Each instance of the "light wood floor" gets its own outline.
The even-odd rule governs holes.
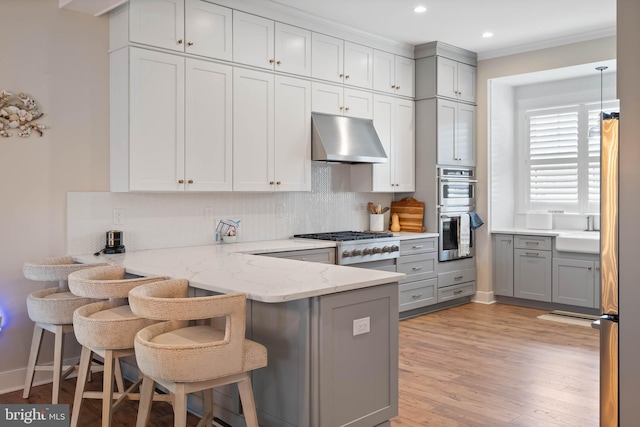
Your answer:
[[[419,426],[492,426],[565,426],[586,427],[598,425],[598,332],[589,328],[537,319],[544,311],[498,304],[491,305],[468,304],[407,320],[400,322],[400,351],[399,416],[392,420],[392,427]],[[21,391],[0,395],[0,403],[50,403],[51,385],[34,387],[28,400],[22,399]],[[137,402],[125,402],[115,414],[113,427],[135,426]],[[172,409],[168,403],[154,403],[150,427],[172,426]],[[100,401],[86,401],[80,418],[82,427],[91,427],[100,425]],[[63,381],[61,403],[72,403],[75,379]],[[102,385],[97,375],[90,387],[98,390]],[[199,420],[190,414],[187,426],[195,426]]]
[[[392,420],[392,427],[417,426],[532,426],[570,426],[581,427],[598,426],[599,408],[599,333],[591,328],[537,319],[545,311],[499,304],[488,305],[467,304],[461,306],[403,321],[400,325],[400,375],[399,416]]]

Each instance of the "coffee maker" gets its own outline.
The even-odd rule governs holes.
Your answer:
[[[111,230],[106,232],[106,245],[102,252],[106,254],[116,254],[125,252],[125,247],[123,243],[123,231],[117,230]]]

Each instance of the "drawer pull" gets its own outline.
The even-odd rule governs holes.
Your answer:
[[[413,249],[419,249],[423,248],[423,245],[415,245],[414,244]]]
[[[416,299],[414,298],[420,298],[423,294],[424,293],[420,293],[418,294],[414,294],[413,293],[412,298]]]
[[[459,280],[464,278],[464,276],[456,276],[455,275],[454,280]]]
[[[457,290],[453,292],[454,295],[458,295],[464,292],[462,291],[464,290]]]
[[[525,244],[530,245],[539,245],[540,242],[534,241],[526,241]]]
[[[586,268],[590,271],[592,270],[592,267],[590,266]]]
[[[528,256],[539,256],[539,253],[537,252],[525,252],[525,255]]]
[[[424,267],[423,266],[419,266],[417,267],[413,267],[412,270],[420,270]]]

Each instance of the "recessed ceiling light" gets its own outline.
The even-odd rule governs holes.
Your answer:
[[[423,13],[427,10],[425,6],[418,6],[414,8],[414,12],[419,13]]]
[[[489,38],[493,37],[494,34],[491,32],[484,32],[482,35],[483,38]]]

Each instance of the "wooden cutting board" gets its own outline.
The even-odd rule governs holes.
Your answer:
[[[425,227],[423,226],[424,208],[424,202],[420,202],[413,198],[404,198],[399,201],[393,201],[391,205],[390,214],[393,215],[394,213],[398,214],[401,231],[412,232],[425,232]]]

